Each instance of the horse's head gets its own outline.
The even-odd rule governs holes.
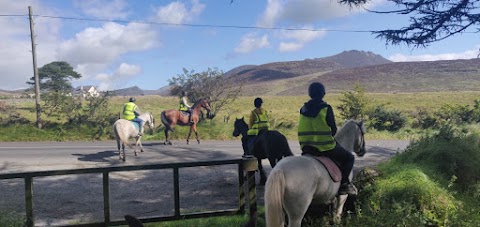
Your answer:
[[[243,117],[239,119],[237,117],[234,123],[234,128],[233,135],[234,137],[238,137],[241,134],[246,134],[246,133],[248,130],[248,126],[244,119],[244,117]]]
[[[210,101],[208,99],[203,99],[199,101],[198,105],[207,110],[207,117],[208,119],[212,119],[216,116],[215,115],[211,110],[211,108]]]
[[[147,124],[148,125],[150,129],[154,129],[154,118],[152,114],[150,113],[145,113],[143,117],[142,117],[145,122],[145,124]]]
[[[364,135],[366,131],[366,128],[363,120],[362,120],[358,122],[354,121],[355,125],[358,126],[357,129],[356,137],[354,147],[354,152],[360,157],[364,156],[366,152],[365,145],[365,140]]]

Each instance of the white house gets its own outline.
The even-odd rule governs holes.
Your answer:
[[[90,85],[85,85],[87,86],[82,86],[76,87],[73,93],[75,95],[80,95],[85,98],[88,97],[98,97],[100,94],[95,87]]]

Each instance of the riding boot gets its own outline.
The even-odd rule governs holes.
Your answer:
[[[357,188],[351,183],[349,182],[345,182],[347,183],[342,183],[339,190],[338,194],[341,195],[347,195],[345,194],[352,195],[356,195],[358,192]]]

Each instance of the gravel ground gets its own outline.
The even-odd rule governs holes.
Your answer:
[[[103,222],[102,174],[84,174],[76,175],[34,178],[34,210],[35,222],[37,226],[63,225],[90,222]],[[152,171],[142,171],[111,173],[110,178],[111,206],[111,220],[122,220],[125,214],[129,214],[139,217],[166,216],[173,215],[174,210],[173,191],[173,170],[154,170]],[[238,173],[236,165],[223,165],[225,166],[202,167],[192,167],[180,169],[180,205],[182,213],[235,208],[238,206]],[[408,141],[382,141],[367,141],[367,154],[361,158],[357,158],[355,165],[355,170],[371,165],[388,158],[407,147]],[[1,180],[0,185],[0,210],[11,210],[23,215],[25,211],[24,190],[24,180]],[[258,204],[263,205],[263,186],[257,187]],[[264,159],[263,164],[267,173],[271,170],[268,162]]]

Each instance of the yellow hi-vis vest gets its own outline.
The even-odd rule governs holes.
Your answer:
[[[298,138],[301,148],[308,145],[309,146],[317,148],[320,152],[327,151],[334,149],[336,145],[330,126],[328,126],[326,121],[327,107],[321,109],[316,117],[307,117],[301,114],[300,115],[299,119],[298,134]]]
[[[184,105],[183,101],[183,97],[180,97],[180,102],[179,103],[180,105],[179,110],[182,111],[187,111],[188,109],[188,107]]]
[[[256,117],[255,121],[253,123],[252,127],[247,131],[247,135],[258,135],[259,131],[262,130],[268,130],[269,126],[268,118],[267,113],[266,111],[262,111],[261,114],[257,114],[254,109],[252,112],[253,113],[254,113]]]
[[[123,119],[129,120],[133,120],[135,117],[134,111],[136,108],[137,107],[135,103],[131,102],[127,102],[129,103],[125,103],[124,106],[122,116]]]

